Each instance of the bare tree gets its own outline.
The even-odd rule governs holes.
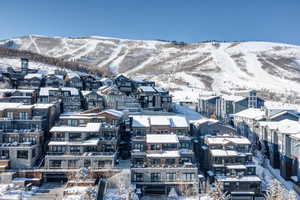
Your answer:
[[[284,189],[280,183],[280,182],[274,179],[273,179],[267,190],[265,198],[267,200],[283,200],[284,198]]]
[[[212,199],[213,200],[229,200],[231,198],[229,194],[227,192],[223,192],[221,183],[216,181],[215,186],[211,192],[210,191],[209,195]]]

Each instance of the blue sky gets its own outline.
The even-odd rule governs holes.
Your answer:
[[[36,34],[52,36],[81,36],[96,35],[134,39],[160,39],[193,42],[208,40],[243,41],[266,41],[283,42],[295,44],[300,44],[300,0],[118,0],[109,0],[105,1],[99,0],[2,0],[0,6],[0,39],[3,39],[31,34]]]

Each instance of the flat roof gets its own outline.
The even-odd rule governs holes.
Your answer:
[[[147,134],[146,137],[146,143],[150,143],[161,144],[165,143],[168,144],[172,143],[175,144],[179,143],[179,142],[178,138],[176,134]]]
[[[180,157],[180,155],[179,151],[163,151],[165,152],[155,153],[148,153],[146,154],[148,158],[149,157],[166,157],[170,158],[177,157],[175,158]]]
[[[101,123],[87,123],[86,126],[81,126],[77,127],[73,126],[55,126],[51,128],[50,132],[99,132],[101,127]]]

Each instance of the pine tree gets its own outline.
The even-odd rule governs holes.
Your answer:
[[[279,181],[278,181],[274,179],[273,179],[267,190],[265,199],[268,200],[283,200],[284,198],[284,190],[282,186]]]

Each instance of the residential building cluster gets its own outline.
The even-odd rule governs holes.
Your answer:
[[[264,195],[261,178],[257,174],[257,165],[254,161],[254,151],[259,150],[270,162],[270,166],[279,169],[282,177],[287,180],[291,180],[297,185],[300,181],[299,157],[300,131],[299,114],[295,106],[280,104],[269,104],[259,97],[255,90],[239,91],[233,95],[209,96],[200,96],[196,110],[206,117],[198,120],[189,121],[186,116],[178,114],[173,110],[172,97],[167,89],[157,87],[155,82],[140,79],[131,79],[123,75],[106,78],[78,72],[57,69],[46,72],[29,68],[29,59],[22,58],[20,69],[10,68],[1,71],[0,82],[7,87],[0,89],[0,181],[2,173],[14,173],[10,177],[21,178],[33,184],[50,181],[67,181],[71,188],[75,185],[68,177],[69,173],[81,168],[89,168],[93,183],[84,183],[94,187],[98,179],[109,177],[123,169],[120,160],[127,160],[131,183],[139,194],[169,194],[172,190],[181,195],[194,195],[205,190],[212,185],[220,184],[223,191],[231,195],[231,199],[253,199]],[[65,195],[73,195],[68,189]],[[181,104],[192,105],[189,101]]]

